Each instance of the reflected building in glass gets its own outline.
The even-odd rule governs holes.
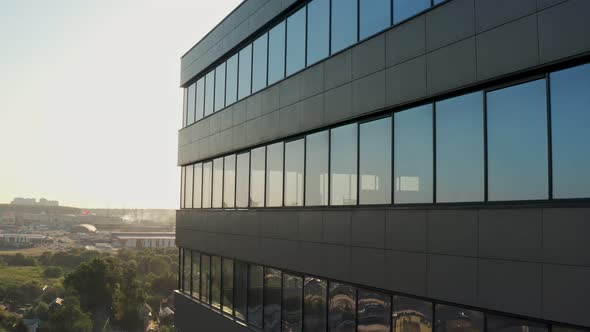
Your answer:
[[[176,328],[180,331],[372,332],[590,332],[590,148],[590,19],[590,0],[245,0],[181,58],[182,125],[178,135],[178,161],[180,168],[180,206],[177,212],[178,288],[175,292]]]

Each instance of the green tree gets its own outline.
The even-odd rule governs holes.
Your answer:
[[[75,271],[66,275],[64,283],[65,287],[76,291],[79,296],[80,305],[83,310],[95,313],[106,313],[111,306],[113,301],[113,294],[116,284],[117,278],[114,265],[112,260],[99,259],[95,259],[90,262],[81,264]]]
[[[41,300],[47,303],[50,303],[58,297],[64,297],[66,292],[65,288],[60,284],[62,283],[56,283],[56,284],[49,286],[43,293],[41,297]]]
[[[53,255],[51,252],[45,251],[47,252],[43,252],[38,258],[39,263],[42,265],[50,265],[52,260]]]
[[[115,295],[114,301],[115,317],[121,328],[128,330],[140,329],[143,325],[142,314],[146,297],[145,294],[138,281],[135,277],[136,272],[128,268],[123,271],[121,281]]]
[[[60,267],[47,267],[46,269],[45,267],[44,273],[45,277],[50,278],[58,278],[62,276],[63,274],[63,269]]]
[[[86,332],[92,330],[92,322],[89,315],[83,312],[75,298],[70,297],[65,300],[63,305],[50,312],[49,319],[50,331],[55,332]]]
[[[49,308],[48,304],[42,301],[41,301],[35,306],[34,311],[35,317],[43,321],[48,321],[49,319]]]

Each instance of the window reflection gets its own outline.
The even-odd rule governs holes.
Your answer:
[[[223,186],[224,187],[223,194],[223,207],[228,208],[234,207],[235,203],[235,180],[236,172],[235,174],[236,160],[236,155],[230,155],[225,157],[224,158],[224,163]]]
[[[249,189],[250,159],[250,154],[248,151],[247,153],[239,154],[237,157],[236,187],[236,206],[241,208],[248,207],[249,197]]]
[[[200,285],[200,253],[195,251],[192,251],[192,296],[197,299],[200,298],[200,291],[199,293]]]
[[[355,331],[356,307],[356,295],[355,288],[351,286],[333,282],[329,282],[329,331],[340,332],[351,332]]]
[[[382,293],[362,289],[358,291],[358,321],[357,332],[389,332],[391,327],[391,300],[390,296]]]
[[[204,116],[208,116],[214,112],[214,102],[215,80],[215,70],[210,71],[205,77],[205,91],[204,112]]]
[[[433,310],[431,302],[424,301],[417,299],[400,296],[393,296],[393,312],[392,316],[393,320],[393,332],[432,332],[432,324]]]
[[[484,175],[483,92],[478,92],[441,101],[436,103],[436,154],[437,190],[436,194],[437,202],[467,202],[484,200]]]
[[[545,324],[540,324],[521,320],[498,316],[488,315],[486,320],[487,326],[487,332],[546,332],[549,330]]]
[[[187,124],[189,125],[195,122],[195,108],[196,104],[195,100],[196,94],[196,84],[191,84],[189,87],[188,92],[187,119]]]
[[[251,43],[239,52],[239,64],[238,87],[238,99],[242,99],[247,96],[251,94],[252,64],[252,45]]]
[[[202,194],[203,202],[202,204],[203,208],[211,208],[212,190],[212,162],[208,162],[203,164],[203,192]]]
[[[188,103],[188,90],[187,88],[183,88],[183,113],[182,126],[184,127],[188,125],[187,121]]]
[[[215,111],[221,110],[225,105],[225,84],[226,66],[225,61],[215,69]]]
[[[283,284],[282,315],[282,332],[302,332],[302,289],[303,285],[302,278],[297,276],[287,274],[283,274]]]
[[[329,137],[329,131],[324,131],[306,136],[306,159],[305,188],[305,205],[308,206],[328,205],[328,193]]]
[[[430,0],[393,0],[394,6],[393,10],[394,18],[394,25],[404,20],[413,16],[430,7]]]
[[[284,21],[269,31],[268,36],[269,41],[268,58],[268,85],[272,84],[285,77],[285,35],[286,31]]]
[[[308,20],[307,23],[307,64],[310,65],[319,61],[325,58],[329,55],[329,44],[330,36],[329,34],[330,28],[329,24],[330,20],[326,19],[330,14],[330,0],[313,0],[308,4],[307,9]]]
[[[303,139],[299,140],[285,143],[285,177],[284,181],[285,189],[284,187],[285,195],[284,194],[285,206],[303,206],[303,197],[304,165],[305,143]]]
[[[226,94],[225,99],[226,105],[230,105],[237,101],[238,75],[238,53],[227,60],[226,67],[227,74],[226,75]]]
[[[193,197],[193,207],[196,208],[201,208],[202,206],[202,164],[200,163],[194,165],[194,179],[193,184],[194,182]]]
[[[185,181],[186,167],[182,166],[184,167],[181,167],[181,186],[180,205],[180,209],[185,208],[185,198],[184,200],[185,194]]]
[[[213,191],[212,208],[222,208],[223,188],[223,158],[218,158],[213,161]]]
[[[583,152],[587,150],[587,144],[590,140],[590,113],[588,109],[590,102],[590,63],[550,74],[551,84],[551,105],[553,176],[553,198],[590,198],[590,155]]]
[[[233,315],[233,271],[234,264],[233,260],[224,258],[222,261],[222,293],[223,291],[222,299],[223,311],[228,314]]]
[[[235,270],[234,301],[234,305],[235,317],[240,320],[245,321],[247,316],[248,286],[248,264],[243,262],[236,261],[234,266]]]
[[[205,303],[209,303],[210,299],[210,292],[209,294],[210,288],[209,289],[210,281],[210,256],[206,255],[201,255],[201,285],[200,289],[201,295],[201,301]]]
[[[222,269],[221,262],[221,258],[218,256],[212,256],[211,259],[211,305],[216,308],[221,309],[221,273]]]
[[[205,91],[205,78],[203,77],[197,81],[196,86],[196,122],[204,117],[204,113]]]
[[[283,142],[267,146],[266,177],[266,207],[277,207],[282,206],[283,192],[283,160],[284,156],[283,149]]]
[[[264,147],[251,150],[250,175],[250,207],[264,207],[265,197],[265,152],[266,148]]]
[[[431,203],[433,199],[433,150],[432,105],[428,104],[394,114],[394,154],[395,188],[394,203]]]
[[[262,89],[267,86],[267,60],[268,38],[268,34],[265,34],[253,42],[253,48],[252,87],[252,94]]]
[[[392,159],[392,121],[390,117],[361,124],[359,129],[360,131],[360,154],[359,159],[360,191],[359,196],[360,204],[387,204],[391,203],[391,181]]]
[[[262,307],[263,303],[263,280],[264,282],[263,267],[256,265],[249,265],[249,277],[248,281],[249,285],[248,290],[248,321],[251,325],[255,327],[262,328],[263,324],[263,311]]]
[[[484,332],[484,316],[481,312],[469,310],[463,308],[444,305],[436,305],[436,325],[435,332]]]
[[[488,195],[490,201],[530,200],[535,199],[546,199],[548,195],[548,162],[546,88],[544,80],[538,80],[487,93],[488,157]]]
[[[327,297],[327,282],[321,279],[310,277],[306,277],[304,287],[304,331],[309,332],[322,332],[326,331],[327,323],[326,316],[327,318],[327,305],[326,301]]]
[[[187,209],[193,208],[193,169],[193,165],[192,165],[185,167],[185,202],[184,204]]]
[[[191,258],[191,251],[189,250],[183,250],[183,290],[184,292],[189,294],[191,293],[191,289],[190,285],[191,281],[191,265],[192,267]]]
[[[359,5],[360,11],[359,15],[360,15],[359,21],[360,25],[360,38],[361,40],[377,33],[385,29],[391,25],[391,0],[360,0]]]
[[[352,124],[336,128],[331,130],[330,176],[331,186],[331,205],[356,205],[357,192],[357,123]]]
[[[281,283],[282,279],[280,270],[269,268],[264,268],[264,332],[277,332],[281,331],[281,298],[282,300],[281,291]]]
[[[294,14],[287,18],[287,48],[286,75],[288,76],[304,68],[305,66],[305,50],[306,44],[305,40],[306,10],[304,6]]]
[[[340,0],[336,1],[332,1],[331,30],[331,53],[333,54],[351,45],[357,41],[357,0]]]

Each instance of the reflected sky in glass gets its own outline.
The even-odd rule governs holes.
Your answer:
[[[396,0],[392,3],[394,3],[393,13],[394,17],[394,25],[408,18],[413,16],[430,7],[430,0]]]
[[[208,162],[203,164],[203,195],[202,193],[203,200],[202,204],[203,208],[211,208],[212,190],[212,162]]]
[[[237,157],[236,184],[236,206],[240,208],[248,207],[249,199],[249,169],[250,155],[248,151],[247,153],[239,154]]]
[[[361,40],[377,33],[389,27],[391,23],[391,0],[360,0],[359,4],[360,6],[360,38]]]
[[[215,111],[221,110],[225,105],[225,83],[226,67],[224,62],[216,68],[215,73]]]
[[[266,189],[266,207],[277,207],[282,206],[283,192],[283,152],[284,146],[282,142],[267,146]]]
[[[553,175],[553,198],[590,198],[590,153],[588,153],[588,142],[590,142],[590,64],[568,69],[551,74],[551,100]]]
[[[213,161],[213,197],[212,208],[221,208],[223,203],[222,199],[223,195],[223,158],[218,158]]]
[[[285,77],[285,34],[286,32],[285,23],[284,21],[269,31],[268,68],[268,83],[269,85],[274,83]]]
[[[204,115],[204,109],[205,87],[205,79],[204,77],[200,79],[199,79],[196,84],[196,121],[200,120]]]
[[[202,198],[202,165],[203,164],[199,163],[194,165],[194,179],[193,202],[193,207],[196,208],[201,208],[202,206],[201,202]]]
[[[288,76],[304,68],[305,66],[305,52],[306,42],[305,38],[306,28],[306,8],[304,7],[298,11],[287,19],[287,51],[286,74]]]
[[[542,199],[548,198],[548,161],[546,91],[545,80],[538,80],[490,92],[487,96],[488,134],[488,176],[489,200],[494,201],[527,200]]]
[[[256,92],[262,89],[267,86],[267,59],[268,39],[268,35],[267,33],[255,40],[253,44],[253,48],[252,87],[252,93]]]
[[[215,70],[213,70],[207,74],[205,78],[205,93],[204,116],[207,116],[213,113],[214,108],[215,74]]]
[[[339,127],[331,130],[330,172],[331,190],[330,194],[331,200],[330,205],[355,205],[357,201],[357,131],[358,125],[355,123],[348,125]]]
[[[433,134],[432,103],[400,112],[394,113],[394,154],[395,188],[394,203],[431,203],[433,199]]]
[[[309,65],[327,57],[329,54],[329,31],[330,27],[328,18],[330,14],[330,0],[313,0],[307,6],[308,10],[307,47],[307,64]]]
[[[233,103],[237,100],[238,73],[238,55],[236,54],[226,61],[226,67],[227,74],[226,81],[226,105],[229,105]]]
[[[235,203],[235,180],[236,172],[235,174],[236,160],[236,155],[232,155],[224,157],[224,172],[223,185],[224,189],[223,200],[223,207],[228,208],[234,207]]]
[[[437,202],[467,202],[484,200],[484,152],[483,113],[483,92],[474,93],[444,100],[436,103],[436,154],[437,190],[436,194]]]
[[[360,204],[387,204],[391,203],[391,184],[392,180],[391,176],[392,166],[392,120],[391,117],[360,124],[360,154],[359,159],[360,189],[359,198]]]
[[[193,195],[192,197],[193,189],[193,166],[191,165],[192,166],[187,166],[185,172],[186,172],[185,177],[185,208],[193,208],[192,199],[193,201]]]
[[[238,71],[239,69],[238,82],[238,100],[250,95],[251,91],[252,67],[252,44],[250,44],[239,52],[239,64]]]
[[[328,178],[329,156],[329,132],[328,130],[306,136],[306,163],[305,186],[305,205],[308,206],[328,205]]]
[[[336,1],[332,1],[332,14],[331,19],[332,25],[331,34],[331,53],[333,54],[351,45],[357,41],[357,0],[338,0]]]
[[[264,198],[265,192],[265,147],[255,149],[251,150],[250,181],[250,207],[263,207],[265,202]]]
[[[304,188],[304,168],[305,142],[303,138],[299,140],[285,143],[285,177],[284,181],[285,183],[284,194],[285,206],[303,206]]]
[[[188,97],[187,114],[187,125],[189,125],[195,122],[195,100],[196,94],[195,92],[196,88],[196,84],[191,84],[188,89],[188,94],[187,99]]]

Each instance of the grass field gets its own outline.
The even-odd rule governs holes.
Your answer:
[[[43,284],[47,283],[51,284],[57,280],[55,279],[49,279],[45,278],[44,273],[44,268],[39,266],[33,266],[29,267],[0,267],[0,285],[7,287],[16,287],[23,284],[34,280],[38,281]]]

